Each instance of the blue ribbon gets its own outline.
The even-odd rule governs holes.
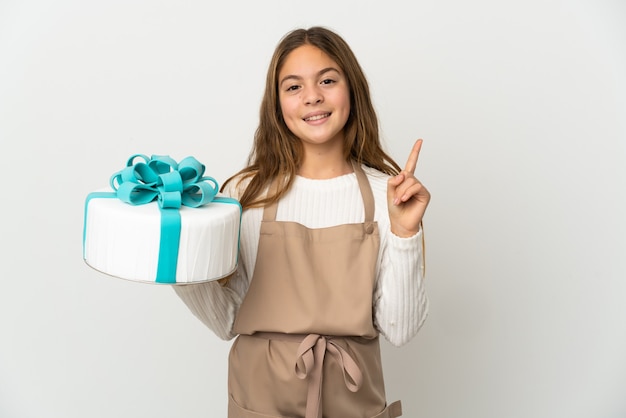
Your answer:
[[[218,192],[219,187],[217,181],[211,177],[203,177],[205,166],[192,157],[187,157],[178,163],[168,156],[153,156],[149,158],[141,154],[135,154],[129,158],[126,168],[114,174],[110,180],[110,185],[117,193],[117,197],[124,202],[134,205],[146,204],[157,200],[161,209],[178,209],[183,205],[196,208],[212,201]],[[136,158],[141,158],[144,162],[134,163]]]
[[[154,155],[150,158],[142,154],[134,154],[128,160],[125,168],[111,176],[110,183],[115,193],[95,192],[88,195],[85,210],[85,221],[88,202],[92,198],[116,197],[130,205],[141,205],[157,201],[161,212],[161,229],[156,283],[176,283],[176,273],[180,240],[181,218],[179,210],[182,205],[195,208],[205,205],[213,201],[218,202],[237,204],[241,210],[240,203],[235,199],[216,196],[219,190],[218,182],[212,177],[204,176],[205,166],[192,157],[186,157],[178,163],[167,155]],[[135,163],[135,159],[142,159],[142,162]],[[86,238],[84,229],[83,242]]]

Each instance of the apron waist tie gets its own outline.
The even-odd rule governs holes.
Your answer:
[[[263,338],[300,342],[296,355],[295,372],[299,379],[308,379],[308,388],[305,418],[322,418],[322,395],[323,363],[326,352],[330,353],[338,363],[342,371],[345,385],[352,392],[356,392],[361,386],[363,378],[360,368],[348,351],[333,341],[334,337],[324,336],[316,334],[301,335],[265,332],[258,332],[252,335]]]

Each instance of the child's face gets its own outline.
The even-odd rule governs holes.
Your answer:
[[[350,102],[348,82],[338,64],[318,48],[310,45],[304,45],[292,51],[286,58],[278,75],[278,81],[279,99],[284,119],[289,130],[303,142],[307,151],[310,147],[306,145],[321,146],[343,146],[343,130],[350,112]]]

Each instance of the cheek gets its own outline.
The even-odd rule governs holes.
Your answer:
[[[336,97],[336,101],[339,105],[346,113],[350,113],[351,104],[350,101],[350,97],[349,92],[347,90],[340,92]]]
[[[340,103],[340,107],[342,111],[343,116],[347,119],[351,111],[351,107],[350,98],[347,96],[342,96]]]
[[[289,100],[280,99],[279,104],[283,122],[289,131],[293,131],[295,125],[294,120],[297,117],[293,105],[290,106]]]
[[[296,109],[294,105],[294,101],[293,100],[289,100],[289,98],[280,98],[279,101],[281,111],[285,120],[286,120],[292,117],[296,114]]]

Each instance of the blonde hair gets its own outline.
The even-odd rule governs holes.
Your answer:
[[[369,86],[363,71],[350,47],[341,36],[328,29],[321,27],[312,27],[308,29],[296,29],[286,34],[279,42],[272,57],[267,73],[265,91],[261,103],[259,124],[256,130],[252,149],[248,157],[247,166],[225,181],[222,189],[231,181],[236,178],[249,181],[239,199],[243,208],[258,207],[275,202],[290,189],[303,158],[303,148],[301,142],[288,128],[283,118],[278,95],[278,76],[286,58],[294,50],[303,45],[311,45],[320,49],[339,65],[347,80],[350,94],[350,113],[344,129],[344,153],[346,160],[352,160],[391,175],[397,174],[400,170],[398,164],[382,149],[377,116],[371,101]],[[277,177],[283,177],[284,181],[274,194],[264,196],[265,188]]]

